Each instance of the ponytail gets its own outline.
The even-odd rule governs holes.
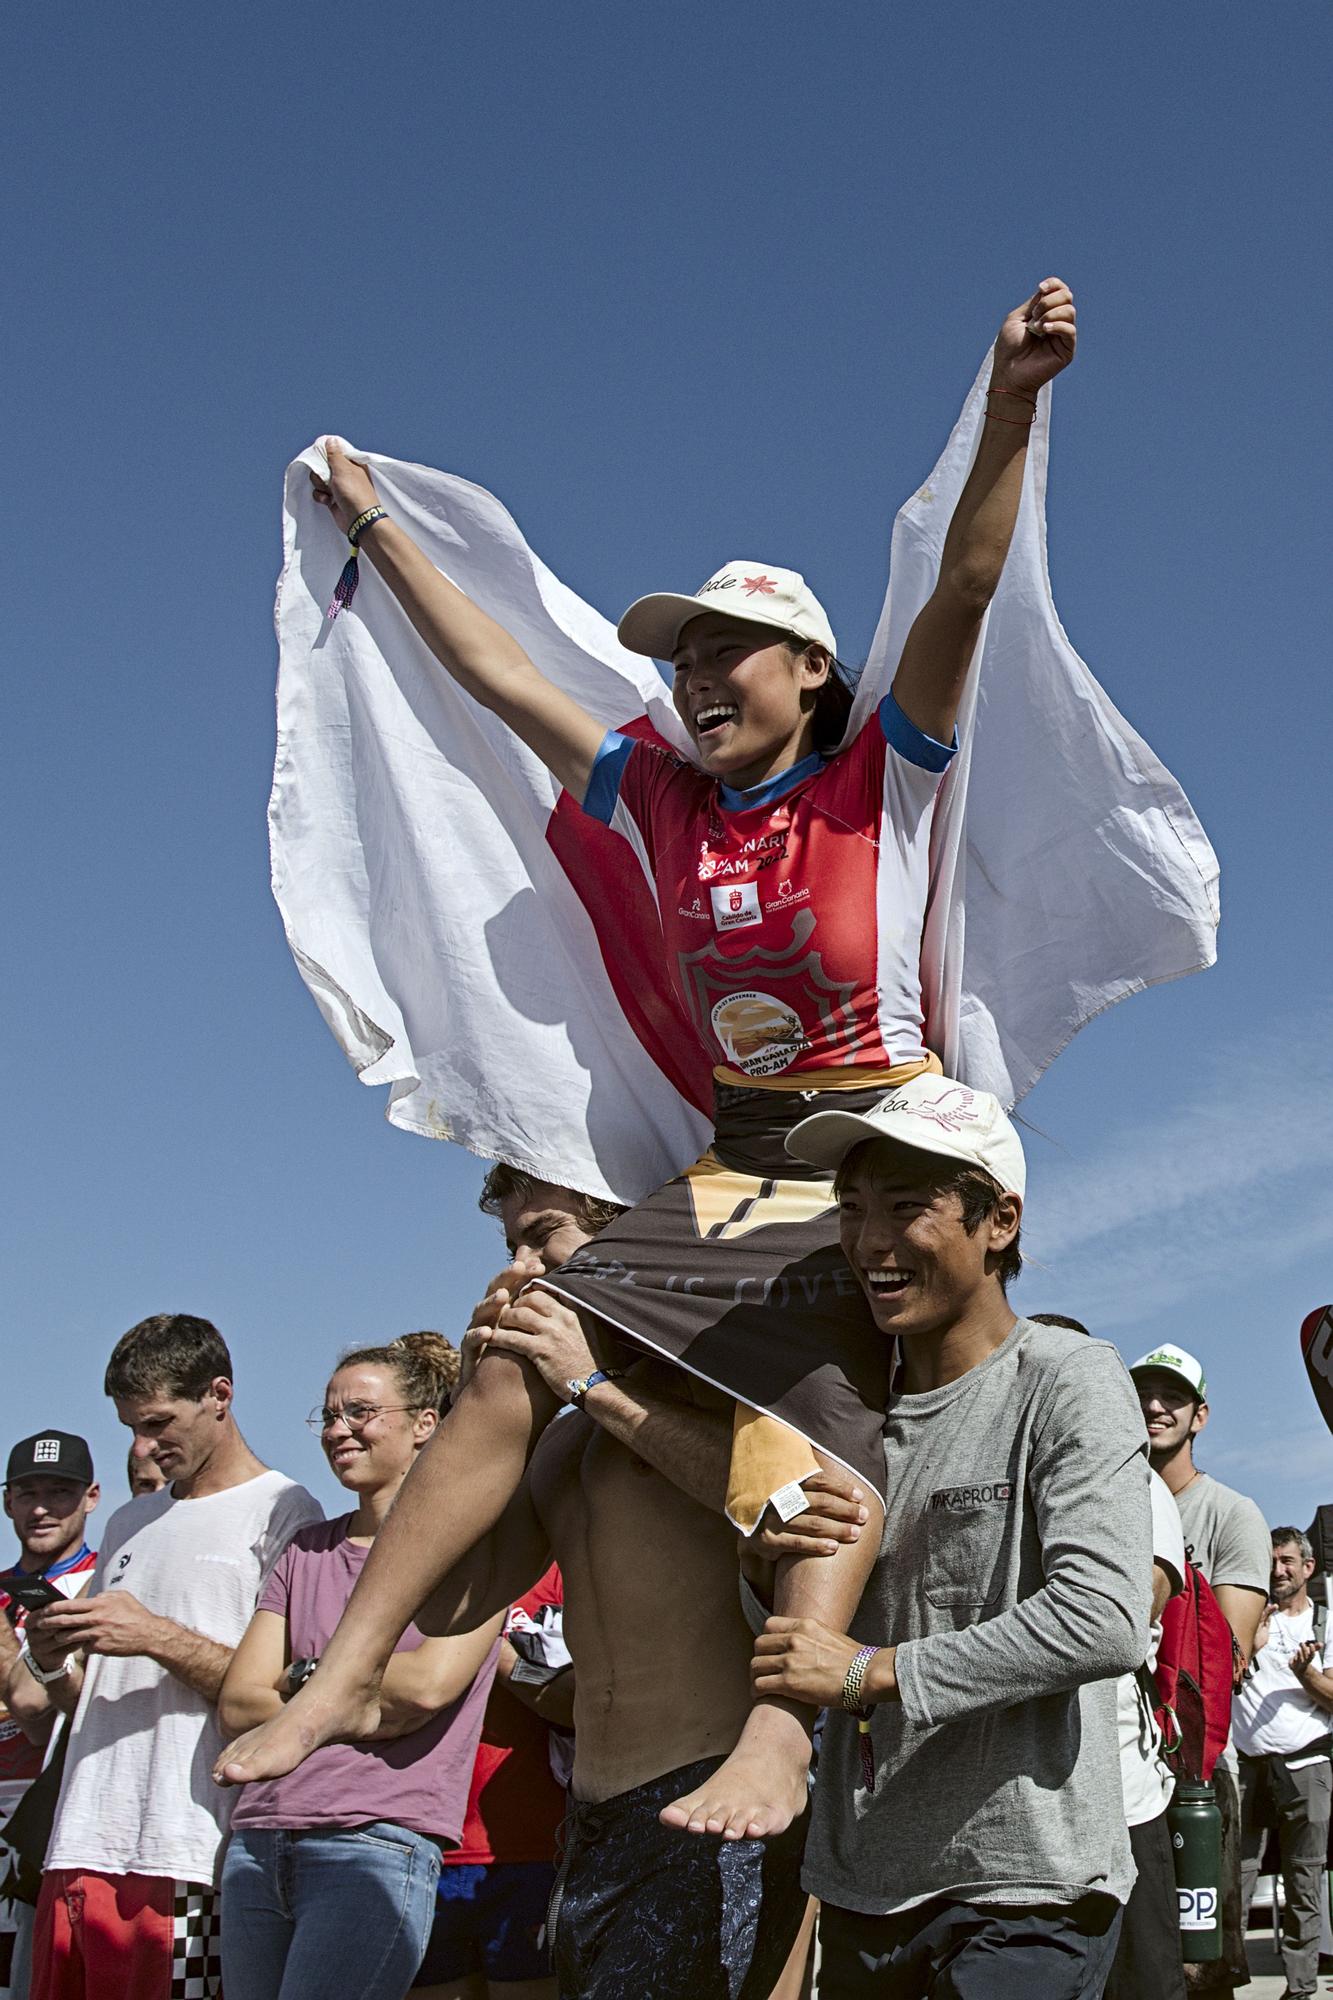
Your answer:
[[[443,1412],[458,1381],[461,1363],[457,1349],[437,1331],[424,1330],[408,1333],[385,1345],[352,1348],[340,1356],[336,1367],[363,1365],[392,1369],[408,1408],[416,1410],[432,1409]]]

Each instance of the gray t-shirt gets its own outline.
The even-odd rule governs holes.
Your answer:
[[[1272,1547],[1270,1533],[1256,1502],[1201,1472],[1176,1497],[1188,1553],[1211,1586],[1234,1586],[1258,1590],[1266,1601],[1270,1585]],[[1229,1739],[1219,1760],[1226,1769],[1238,1772],[1237,1749]]]
[[[825,1901],[866,1914],[890,1914],[944,1893],[957,1901],[1068,1904],[1095,1890],[1125,1901],[1135,1878],[1122,1806],[1115,1678],[1142,1663],[1148,1643],[1152,1544],[1145,1433],[1137,1399],[1118,1353],[1107,1343],[1023,1320],[979,1367],[942,1389],[895,1398],[887,1416],[888,1516],[880,1555],[852,1627],[863,1643],[896,1643],[901,1701],[876,1705],[871,1729],[878,1776],[873,1794],[861,1787],[856,1723],[832,1710],[824,1734],[806,1863],[806,1886]]]
[[[1270,1531],[1256,1502],[1201,1472],[1175,1496],[1190,1557],[1212,1587],[1237,1586],[1257,1590],[1267,1599],[1270,1583],[1272,1551]]]

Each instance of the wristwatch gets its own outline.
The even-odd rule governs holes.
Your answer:
[[[566,1393],[568,1402],[576,1408],[581,1408],[588,1391],[602,1382],[619,1378],[625,1371],[614,1369],[597,1369],[585,1377],[579,1378],[572,1378],[566,1382]]]
[[[286,1669],[282,1678],[281,1696],[284,1700],[291,1699],[314,1673],[319,1662],[317,1657],[302,1657],[293,1660]]]
[[[20,1657],[34,1678],[44,1686],[48,1686],[68,1675],[75,1664],[76,1655],[72,1653],[67,1655],[62,1663],[54,1669],[46,1670],[40,1667],[25,1641],[20,1647]]]

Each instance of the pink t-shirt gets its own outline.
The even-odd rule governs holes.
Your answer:
[[[498,1655],[498,1641],[464,1696],[424,1726],[398,1739],[364,1744],[330,1744],[314,1752],[297,1770],[282,1778],[244,1786],[237,1800],[231,1825],[265,1829],[348,1828],[384,1820],[455,1844],[461,1834],[481,1729]],[[279,1559],[260,1598],[258,1608],[287,1618],[291,1657],[318,1657],[324,1653],[369,1551],[347,1539],[351,1515],[299,1529]],[[425,1637],[410,1624],[395,1651],[416,1650]]]

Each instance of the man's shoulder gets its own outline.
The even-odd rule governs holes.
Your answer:
[[[1129,1378],[1118,1350],[1111,1342],[1058,1326],[1020,1319],[1017,1328],[1016,1359],[1020,1368],[1043,1384],[1057,1378],[1069,1384],[1100,1382],[1109,1374],[1129,1383]]]
[[[100,1540],[98,1555],[104,1569],[111,1554],[118,1552],[131,1537],[153,1528],[170,1514],[178,1504],[174,1499],[169,1485],[153,1493],[135,1496],[120,1505],[105,1524]]]
[[[1190,1509],[1209,1512],[1219,1519],[1257,1523],[1266,1535],[1268,1531],[1263,1512],[1252,1498],[1232,1488],[1205,1472],[1200,1472],[1195,1481],[1178,1496],[1178,1503]]]

